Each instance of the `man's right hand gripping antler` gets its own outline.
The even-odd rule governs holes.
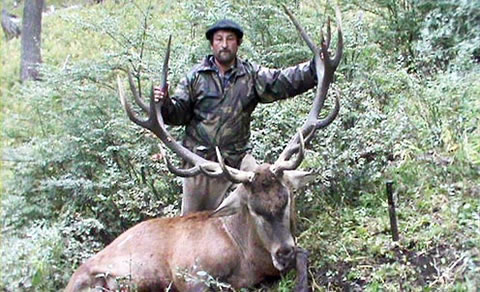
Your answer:
[[[160,102],[165,103],[166,99],[167,101],[169,97],[168,90],[168,85],[167,83],[165,87],[159,86],[154,86],[153,88],[154,100],[156,103]]]

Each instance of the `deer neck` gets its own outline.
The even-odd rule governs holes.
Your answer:
[[[225,230],[237,246],[243,257],[257,257],[262,255],[266,255],[270,258],[268,250],[264,248],[255,228],[255,223],[249,212],[248,208],[245,205],[239,212],[231,216],[222,217],[222,223]]]

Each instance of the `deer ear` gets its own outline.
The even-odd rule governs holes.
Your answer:
[[[224,199],[220,206],[215,209],[210,215],[210,217],[220,217],[233,215],[241,210],[243,201],[243,195],[246,191],[242,185],[239,185],[228,197]]]
[[[289,186],[295,190],[299,189],[303,187],[308,183],[314,180],[314,179],[316,175],[311,171],[289,170],[285,170],[283,173],[283,177],[286,181]]]
[[[258,165],[255,159],[251,154],[247,154],[242,160],[240,168],[240,170],[245,171],[254,171]]]

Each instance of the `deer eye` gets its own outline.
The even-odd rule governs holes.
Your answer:
[[[255,208],[253,211],[255,215],[263,220],[270,221],[268,220],[272,220],[273,216],[273,214],[272,214],[266,210],[265,210],[261,208]]]

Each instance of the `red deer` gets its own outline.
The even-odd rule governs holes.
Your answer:
[[[312,109],[304,125],[292,139],[275,163],[258,165],[252,156],[246,155],[239,170],[226,166],[217,147],[218,162],[211,162],[195,154],[176,141],[166,129],[161,113],[161,104],[155,102],[152,95],[149,106],[142,103],[129,73],[130,86],[136,101],[148,115],[148,120],[139,120],[126,100],[122,84],[118,78],[119,95],[129,117],[135,123],[150,130],[170,149],[194,167],[187,169],[178,169],[165,158],[170,171],[182,177],[195,175],[201,172],[213,177],[224,176],[238,185],[216,210],[196,213],[183,217],[150,219],[130,228],[104,249],[81,265],[71,279],[65,291],[84,291],[95,287],[102,291],[122,289],[118,283],[117,278],[125,278],[134,291],[203,291],[209,288],[209,279],[215,279],[236,288],[253,286],[270,276],[278,276],[296,264],[297,272],[297,282],[296,291],[308,291],[306,255],[297,245],[291,231],[291,221],[294,215],[292,190],[301,186],[311,173],[297,170],[304,157],[304,144],[312,140],[316,130],[327,126],[335,119],[339,111],[339,102],[337,93],[333,110],[323,119],[319,120],[318,115],[324,105],[328,90],[342,55],[343,43],[339,13],[337,8],[338,41],[335,57],[331,58],[328,51],[330,43],[330,26],[325,40],[318,49],[289,11],[285,10],[314,54],[319,85],[317,89]],[[164,83],[166,78],[170,45],[170,39],[164,65]]]

